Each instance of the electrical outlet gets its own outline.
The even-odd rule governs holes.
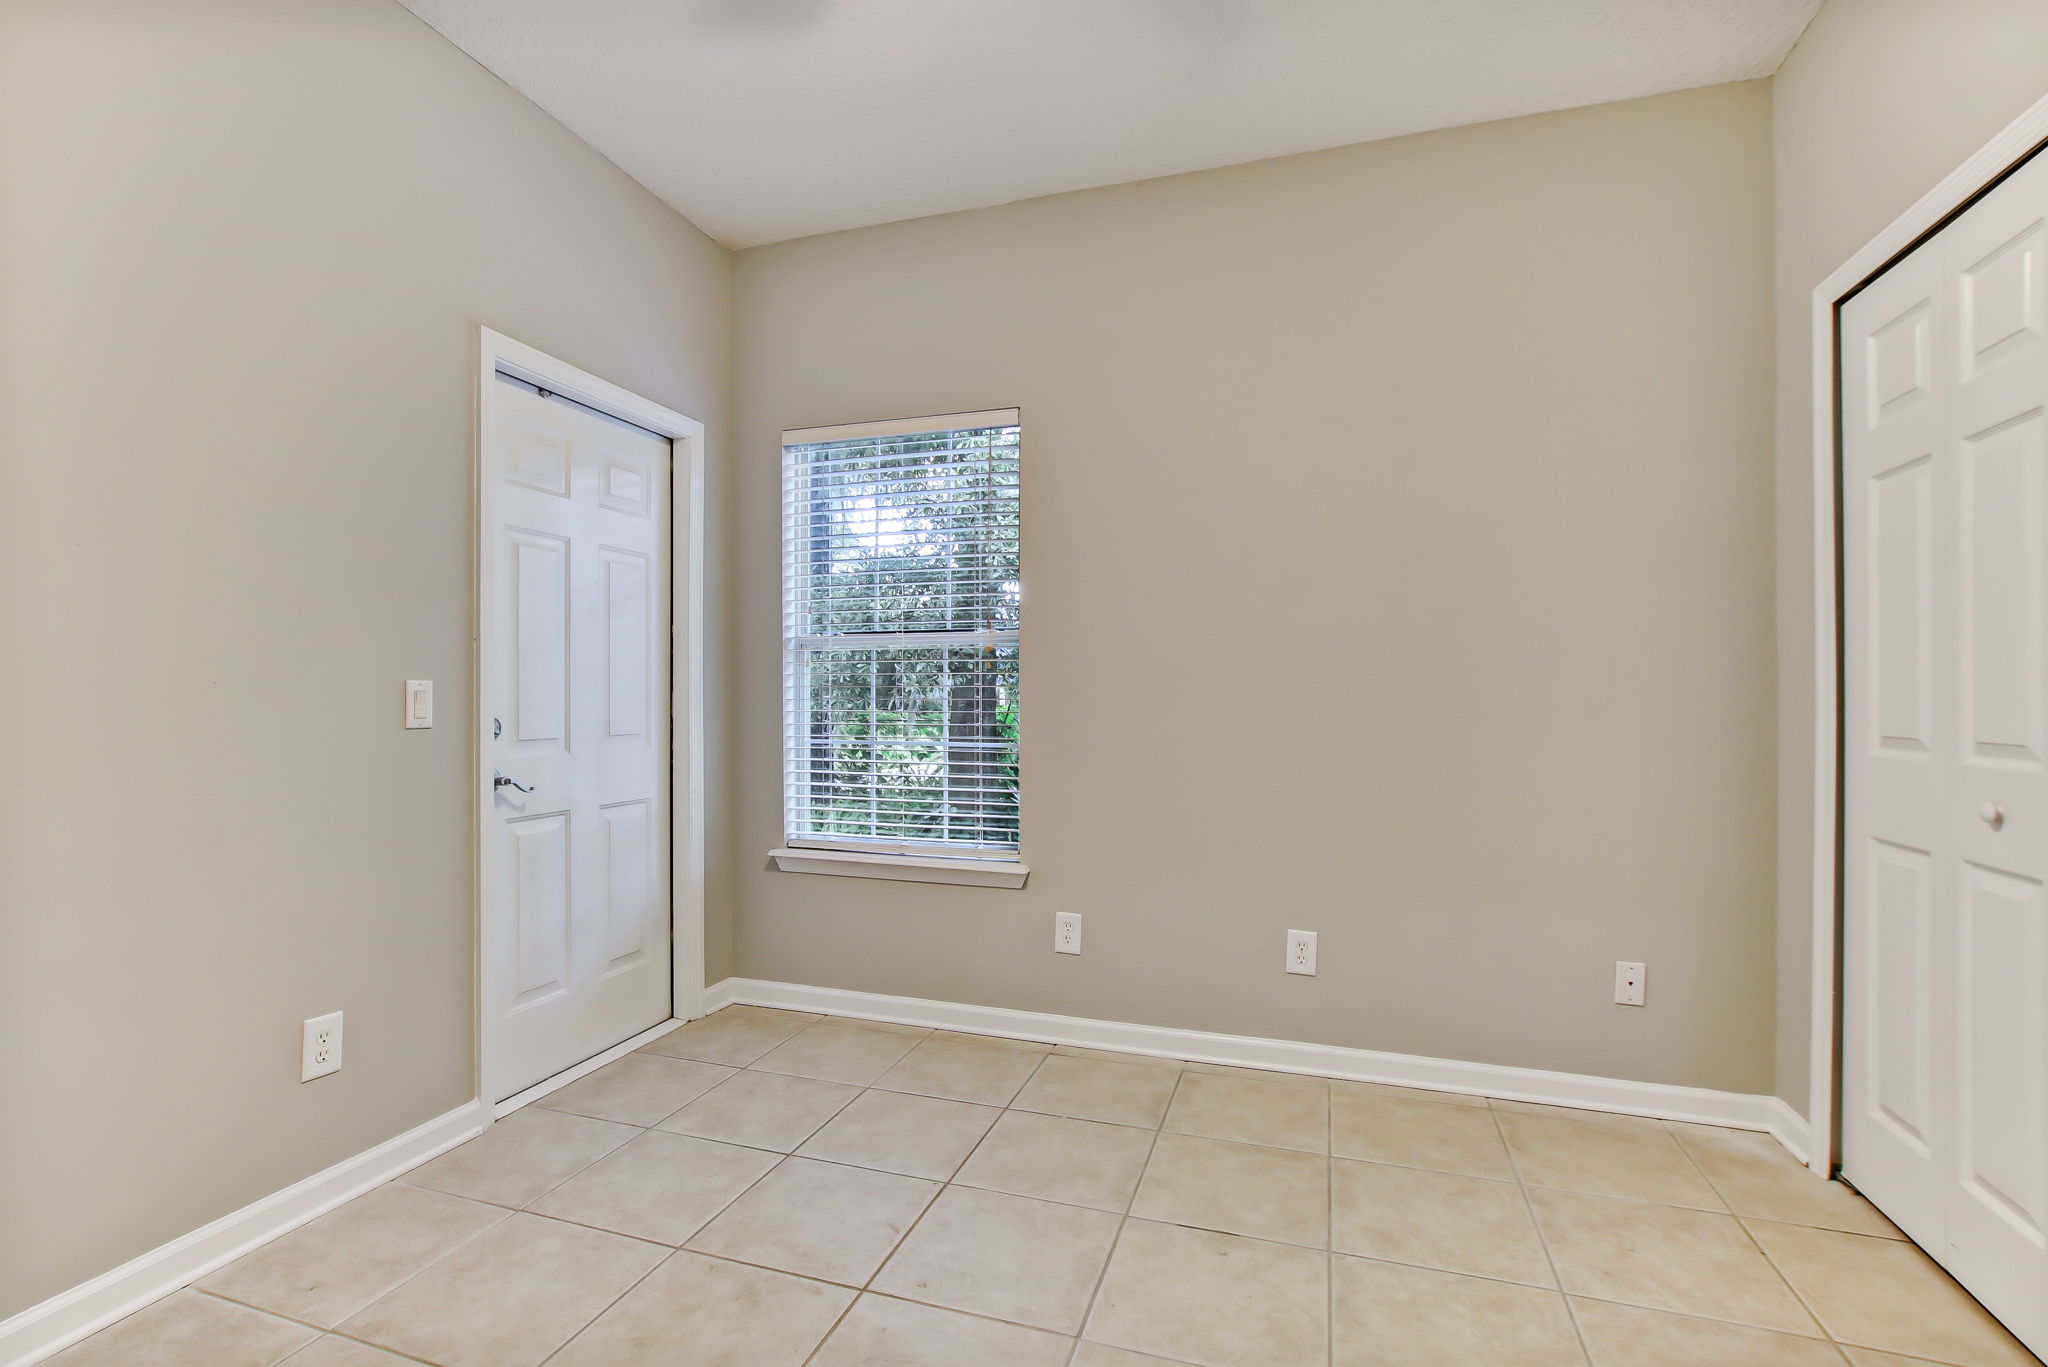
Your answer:
[[[1639,1007],[1645,1005],[1646,983],[1646,964],[1638,962],[1617,961],[1615,967],[1615,982],[1614,999],[1617,1004]]]
[[[1291,974],[1312,975],[1317,974],[1317,933],[1298,930],[1288,930],[1286,941],[1286,971]]]
[[[1077,913],[1057,913],[1055,919],[1054,951],[1058,953],[1077,954],[1081,953],[1082,917]]]
[[[304,1021],[302,1029],[302,1082],[339,1071],[343,1062],[343,1013],[337,1012]]]

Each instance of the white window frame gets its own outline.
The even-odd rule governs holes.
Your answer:
[[[1030,874],[1021,849],[996,851],[948,850],[938,847],[891,846],[886,842],[830,842],[791,836],[788,824],[787,788],[783,788],[785,844],[769,852],[776,867],[782,871],[1001,888],[1021,888]],[[977,427],[1022,426],[1019,409],[1001,409],[789,430],[782,434],[783,446],[871,438],[888,438]],[[783,643],[782,762],[785,779],[791,764],[788,709],[796,703],[788,688],[796,667],[796,648],[786,620],[779,625]],[[958,645],[958,637],[948,634],[935,639],[937,644]],[[907,635],[899,644],[923,644],[922,638]],[[787,544],[782,549],[786,575]]]

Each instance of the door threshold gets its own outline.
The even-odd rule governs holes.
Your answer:
[[[610,1048],[492,1105],[491,1119],[498,1119],[582,1078],[665,1034],[683,1022],[680,1018],[672,1017]]]

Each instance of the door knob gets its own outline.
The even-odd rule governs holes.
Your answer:
[[[494,791],[505,786],[510,786],[523,793],[531,793],[535,791],[535,787],[521,784],[515,780],[506,776],[501,772],[494,770]]]
[[[2002,808],[1994,802],[1986,801],[1981,805],[1978,813],[1982,821],[1994,831],[1999,830],[2004,823],[2005,815]]]

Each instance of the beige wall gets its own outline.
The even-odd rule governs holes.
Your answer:
[[[0,456],[0,716],[0,1041],[0,1318],[464,1102],[471,1096],[469,687],[474,327],[483,322],[711,423],[720,450],[727,363],[728,257],[626,177],[390,1],[12,0],[0,8]],[[348,1012],[347,1069],[310,1087],[297,1083],[298,1021],[337,1008]],[[400,730],[401,680],[438,681],[437,728]]]
[[[1773,931],[1769,99],[1757,82],[1464,129],[788,243],[739,254],[734,563],[737,963],[745,976],[1748,1091],[1770,1087]],[[773,873],[762,856],[778,842],[777,439],[780,428],[1021,404],[1025,431],[1025,837],[1033,880],[1023,893]],[[1322,975],[1288,978],[1280,965],[1285,928],[1320,931]],[[1612,962],[1650,963],[1649,1008],[1611,1005]],[[1053,911],[1086,914],[1086,953],[1051,954]]]
[[[0,1317],[469,1099],[471,1046],[468,714],[472,331],[483,322],[708,421],[733,577],[712,589],[714,647],[734,612],[733,661],[713,702],[713,872],[710,972],[1744,1090],[1772,1083],[1805,1102],[1810,698],[1806,291],[2048,85],[2048,11],[2031,0],[1831,0],[1777,79],[1482,126],[802,241],[742,253],[737,354],[730,355],[726,254],[389,0],[16,0],[0,9],[0,706],[10,721],[0,756]],[[1027,848],[1037,873],[1022,893],[773,874],[762,855],[777,841],[776,436],[781,427],[1016,404],[1026,410]],[[295,1082],[297,1021],[339,1007],[349,1013],[349,1068],[315,1087]],[[437,729],[397,727],[399,680],[440,681]],[[1285,927],[1320,931],[1323,974],[1290,979],[1277,966]],[[1611,961],[1651,963],[1648,1010],[1607,1004]],[[1088,916],[1084,956],[1048,952],[1051,911]],[[722,465],[729,369],[742,377],[732,486]],[[1775,151],[1776,489],[1770,448]]]
[[[1813,673],[1810,299],[1812,288],[2048,89],[2048,6],[2029,0],[1829,0],[1774,80],[1775,119],[1778,507],[1779,907],[1778,1093],[1804,1112],[1808,1102],[1811,951]]]

